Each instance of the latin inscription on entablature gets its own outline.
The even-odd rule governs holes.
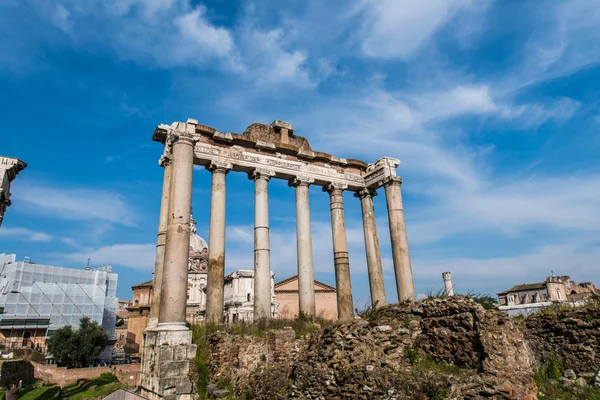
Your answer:
[[[236,149],[219,147],[204,143],[197,143],[195,147],[196,158],[202,161],[214,161],[216,160],[228,162],[238,167],[243,170],[249,170],[260,167],[266,167],[271,169],[276,173],[276,177],[287,179],[298,174],[308,175],[314,178],[316,184],[327,184],[333,182],[337,182],[347,184],[350,189],[359,189],[364,187],[364,179],[360,174],[342,173],[333,168],[328,168],[292,160],[288,160],[284,158],[255,154],[243,150],[243,148]]]

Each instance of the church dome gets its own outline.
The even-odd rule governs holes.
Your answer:
[[[208,251],[208,246],[206,241],[197,234],[196,225],[196,221],[192,218],[190,221],[190,241],[189,243],[190,247],[190,251],[199,253],[206,249]]]

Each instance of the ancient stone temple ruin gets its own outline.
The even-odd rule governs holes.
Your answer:
[[[4,157],[0,156],[0,227],[2,224],[6,208],[11,205],[10,194],[10,187],[11,183],[15,178],[18,173],[27,167],[26,163],[16,158]]]
[[[291,123],[276,120],[270,125],[254,123],[241,134],[219,132],[192,119],[170,125],[158,125],[152,139],[164,144],[164,152],[159,162],[164,169],[164,175],[154,279],[154,291],[149,323],[145,333],[142,366],[142,392],[151,399],[166,398],[191,399],[192,386],[188,377],[189,361],[195,354],[195,346],[191,344],[191,333],[185,323],[193,165],[202,165],[212,173],[206,301],[206,318],[208,322],[222,324],[224,311],[225,221],[226,175],[231,171],[246,173],[255,185],[254,320],[271,317],[271,278],[268,199],[268,184],[271,178],[285,179],[296,192],[298,286],[299,311],[308,316],[315,316],[315,290],[308,190],[310,185],[316,185],[329,194],[331,213],[338,314],[340,320],[350,320],[354,317],[342,194],[344,190],[352,191],[361,203],[371,300],[374,307],[386,304],[381,258],[373,201],[377,189],[384,188],[388,212],[394,269],[399,300],[414,300],[414,289],[400,188],[402,180],[396,172],[400,160],[385,157],[371,164],[359,160],[342,158],[313,150],[306,138],[296,135]]]

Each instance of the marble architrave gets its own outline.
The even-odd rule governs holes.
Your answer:
[[[277,152],[275,147],[271,148],[264,144],[265,149],[257,148],[259,142],[253,147],[248,147],[227,143],[227,139],[231,134],[216,132],[210,138],[200,133],[201,139],[195,146],[194,151],[195,155],[194,160],[195,164],[207,166],[214,162],[231,164],[234,171],[250,173],[257,169],[268,169],[274,173],[273,177],[289,181],[299,176],[315,179],[313,185],[324,186],[334,184],[347,185],[348,190],[355,191],[362,189],[365,185],[362,173],[366,167],[366,163],[359,171],[356,166],[350,167],[351,160],[329,156],[336,166],[323,162],[315,162],[310,159],[315,156],[312,151],[298,150],[298,157]],[[155,137],[159,139],[167,135],[174,127],[163,124],[157,127],[155,131]]]
[[[208,163],[217,161],[229,163],[233,165],[233,169],[237,171],[251,172],[258,168],[265,168],[273,172],[275,178],[287,180],[293,179],[298,176],[308,177],[314,179],[314,185],[326,186],[332,183],[348,186],[349,190],[357,190],[364,187],[364,179],[359,174],[347,173],[341,173],[332,168],[323,167],[299,161],[286,160],[282,154],[280,157],[267,155],[248,151],[243,148],[233,148],[229,149],[208,144],[202,143],[198,143],[195,148],[195,162],[203,165]]]

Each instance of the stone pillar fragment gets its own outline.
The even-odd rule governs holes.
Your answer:
[[[165,149],[165,154],[161,157],[159,164],[164,168],[163,186],[161,199],[157,242],[152,293],[151,306],[147,329],[154,329],[158,324],[160,308],[162,281],[165,253],[169,212],[171,177],[171,169],[172,171],[170,148],[168,150],[166,144]]]
[[[11,183],[15,178],[18,173],[27,167],[26,163],[16,158],[2,157],[0,155],[0,225],[1,227],[6,209],[11,205],[10,194],[10,189]]]
[[[453,286],[451,279],[451,272],[443,272],[442,275],[444,282],[446,295],[448,296],[452,296],[454,295]]]
[[[269,319],[272,317],[271,310],[271,283],[270,260],[270,236],[268,202],[268,183],[270,179],[275,173],[265,169],[257,169],[248,175],[255,183],[255,214],[254,237],[254,320]]]
[[[366,255],[372,305],[374,308],[382,306],[386,304],[386,298],[385,291],[382,268],[381,257],[374,210],[373,198],[376,194],[376,191],[364,188],[355,194],[361,201]]]
[[[191,124],[182,124],[185,131],[174,130],[169,139],[173,144],[173,158],[171,170],[170,203],[162,280],[159,320],[159,327],[167,325],[185,327],[187,288],[187,281],[189,257],[190,224],[193,168],[194,146],[195,140],[193,136],[195,125]]]
[[[414,301],[415,297],[412,271],[403,208],[400,185],[402,181],[398,176],[390,176],[384,182],[388,214],[394,268],[399,301]]]
[[[313,318],[316,314],[314,283],[314,274],[311,231],[310,222],[309,196],[308,191],[310,184],[315,181],[313,178],[303,177],[297,177],[288,183],[296,189],[296,223],[297,245],[298,282],[299,300],[299,312],[304,315]]]
[[[226,163],[218,163],[212,162],[207,168],[212,172],[212,184],[210,214],[209,239],[209,254],[207,282],[206,321],[215,324],[223,323],[224,289],[225,245],[225,225],[226,203],[226,175],[233,165]]]
[[[337,291],[337,298],[338,320],[343,321],[353,320],[354,316],[350,270],[343,203],[343,190],[347,187],[339,184],[331,184],[322,188],[330,194],[330,205],[332,225],[332,230],[334,261]]]

